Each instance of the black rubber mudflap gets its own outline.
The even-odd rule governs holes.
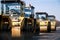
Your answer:
[[[34,31],[36,31],[36,19],[34,19]]]
[[[25,18],[23,30],[23,32],[27,32],[32,31],[31,25],[32,26],[33,25],[29,24],[28,23],[28,18]]]
[[[2,16],[0,14],[0,30],[1,32],[2,23],[1,25],[2,20]]]
[[[40,30],[39,25],[36,25],[36,29],[35,33],[38,34],[40,33]]]
[[[48,21],[47,32],[51,32],[51,23],[49,22]]]
[[[24,23],[24,25],[22,29],[21,29],[24,33],[26,30],[27,22],[27,18],[25,18]]]
[[[36,20],[34,18],[34,29],[36,26]]]

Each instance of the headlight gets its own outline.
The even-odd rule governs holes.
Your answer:
[[[13,16],[13,14],[10,15]]]
[[[8,22],[3,22],[6,24],[8,24]]]
[[[12,22],[12,25],[15,26],[21,26],[21,23],[19,22]]]

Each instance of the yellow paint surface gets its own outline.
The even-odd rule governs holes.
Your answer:
[[[51,26],[51,30],[54,30],[55,28],[55,26]]]
[[[40,31],[47,31],[47,26],[40,26]]]
[[[12,33],[12,37],[20,37],[21,36],[21,32],[20,27],[12,27],[12,31],[11,29]]]

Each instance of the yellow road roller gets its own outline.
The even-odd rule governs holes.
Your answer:
[[[2,15],[6,16],[10,16],[8,17],[12,20],[10,21],[12,26],[11,27],[11,31],[12,37],[19,37],[21,32],[22,27],[24,23],[24,9],[23,11],[25,4],[23,1],[19,0],[3,0],[1,1],[2,5]],[[7,20],[7,19],[6,18],[6,20]],[[4,20],[3,19],[3,21],[4,21]],[[6,23],[7,23],[7,22],[6,21]],[[9,25],[10,25],[10,24],[9,23]]]
[[[49,20],[47,18],[48,14],[45,12],[36,12],[36,30],[38,31],[39,30],[41,32],[50,32],[51,31],[50,24]]]
[[[34,7],[30,5],[28,6],[26,6],[24,10],[25,12],[25,16],[24,14],[25,18],[24,24],[23,31],[28,32],[33,32],[34,30]]]
[[[16,4],[17,10],[16,9],[15,13],[17,13],[17,15],[12,14],[14,15],[10,17],[13,17],[12,22],[12,31],[11,29],[12,33],[12,36],[15,37],[20,37],[22,32],[22,29],[24,25],[24,10],[23,10],[25,5],[24,2],[20,1],[19,1],[17,5]],[[17,6],[18,4],[18,8]],[[14,4],[13,3],[13,5],[14,5]],[[14,10],[15,10],[15,9],[14,8]],[[15,29],[16,29],[16,30],[15,31]],[[13,13],[14,13],[14,12],[13,12]]]
[[[55,16],[53,15],[48,15],[48,17],[46,17],[50,20],[51,26],[51,31],[56,31],[56,23]]]

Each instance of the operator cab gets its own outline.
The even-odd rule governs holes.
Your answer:
[[[25,10],[25,18],[29,18],[31,14],[31,10],[30,9],[26,7]]]
[[[25,18],[29,18],[34,15],[34,7],[32,6],[27,6],[27,8],[26,6],[24,10],[25,14]]]
[[[48,14],[47,14],[43,12],[41,13],[42,12],[38,13],[37,11],[36,16],[37,19],[46,20],[47,18]]]
[[[47,18],[48,14],[45,12],[36,12],[36,21],[38,28],[37,26],[37,31],[39,28],[40,32],[42,32],[40,31],[47,32],[49,31],[50,33],[50,23],[48,19]]]
[[[50,21],[54,21],[55,20],[55,16],[53,15],[48,15],[48,17],[47,17]]]
[[[30,6],[26,6],[24,10],[25,14],[24,17],[25,15],[25,24],[23,30],[27,31],[30,32],[28,31],[33,31],[34,23],[34,15],[33,17],[34,13],[34,7],[29,5]]]
[[[8,16],[12,17],[10,18],[13,19],[13,17],[17,17],[20,16],[20,11],[21,13],[20,9],[21,10],[20,6],[21,8],[21,3],[17,2],[20,0],[15,1],[17,0],[11,0],[7,1],[9,0],[7,0],[1,1],[2,5],[1,3],[2,7],[2,11],[3,15]]]

